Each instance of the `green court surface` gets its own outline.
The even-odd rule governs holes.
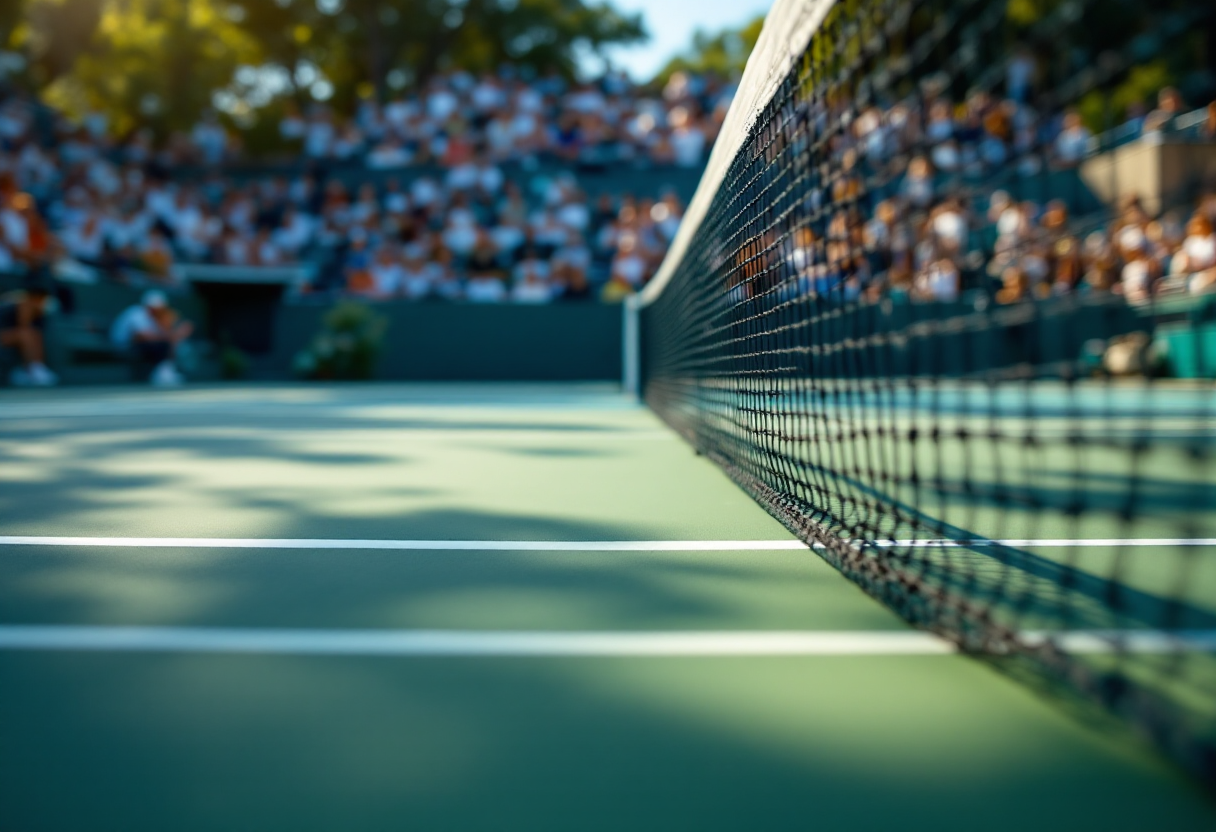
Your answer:
[[[834,830],[1195,830],[1216,828],[1216,807],[1152,751],[1102,725],[1084,724],[1029,689],[909,628],[821,561],[649,412],[606,386],[366,386],[0,393],[0,830]],[[803,638],[784,654],[764,638]],[[20,641],[29,634],[64,634],[60,643]],[[663,648],[662,638],[673,634],[698,646]],[[398,541],[398,549],[358,541]]]

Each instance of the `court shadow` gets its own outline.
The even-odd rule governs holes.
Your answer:
[[[0,766],[9,795],[0,810],[5,828],[164,830],[244,828],[298,832],[335,829],[570,830],[839,830],[937,832],[1167,828],[1184,832],[1211,828],[1212,810],[1196,792],[1032,703],[990,674],[950,656],[937,659],[433,659],[9,654],[0,656],[0,713],[10,716]]]

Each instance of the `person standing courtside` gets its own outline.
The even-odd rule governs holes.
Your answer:
[[[53,386],[58,383],[58,376],[45,365],[45,332],[48,307],[53,295],[51,283],[36,270],[27,280],[23,289],[0,299],[0,346],[15,350],[21,364],[12,370],[9,381],[15,386]]]

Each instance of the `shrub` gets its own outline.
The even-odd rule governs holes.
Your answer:
[[[302,377],[320,380],[361,380],[371,378],[378,359],[387,321],[364,305],[353,302],[344,302],[339,304],[325,316],[322,330],[315,336],[309,346],[296,355],[294,362],[295,372]]]

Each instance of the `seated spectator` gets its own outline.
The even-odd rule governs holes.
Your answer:
[[[951,260],[943,258],[932,263],[917,274],[913,286],[913,295],[921,300],[940,301],[953,301],[958,299],[960,288],[960,276],[957,268]]]
[[[1179,91],[1172,87],[1166,87],[1158,93],[1158,106],[1145,117],[1143,129],[1144,133],[1167,133],[1177,130],[1177,123],[1185,108],[1185,103]]]
[[[498,262],[498,253],[487,232],[479,232],[476,244],[467,261],[469,277],[466,288],[466,298],[473,302],[502,302],[507,296],[503,272]]]
[[[252,265],[270,267],[283,265],[286,259],[282,251],[276,244],[273,238],[271,229],[262,226],[258,231],[252,243]]]
[[[277,247],[290,259],[297,259],[312,241],[314,230],[313,222],[309,216],[293,208],[289,208],[283,213],[279,226],[274,230],[272,238]]]
[[[1155,281],[1158,276],[1155,272],[1155,264],[1146,256],[1142,250],[1136,250],[1129,257],[1122,271],[1120,290],[1129,303],[1137,304],[1144,303],[1151,299]]]
[[[0,182],[0,245],[4,245],[14,259],[28,265],[45,264],[54,253],[55,242],[29,194],[11,190],[6,193]]]
[[[130,307],[120,314],[111,327],[111,341],[117,349],[144,363],[154,365],[149,381],[156,386],[179,386],[184,380],[176,367],[175,360],[179,347],[194,331],[191,322],[180,321],[177,313],[169,305],[165,294],[158,290],[150,290],[144,293],[140,303]]]
[[[1173,275],[1189,275],[1188,286],[1190,291],[1196,293],[1206,291],[1216,285],[1216,234],[1207,218],[1198,213],[1187,223],[1186,236],[1178,252],[1171,261],[1170,270]]]
[[[546,303],[553,299],[554,290],[550,282],[551,271],[549,263],[538,257],[535,249],[528,249],[514,271],[514,282],[512,290],[512,300],[521,303]]]
[[[144,270],[154,277],[168,281],[171,277],[171,271],[174,261],[172,248],[164,234],[158,230],[152,229],[138,247],[138,260]]]
[[[676,107],[670,113],[672,155],[676,165],[691,168],[700,165],[704,156],[707,140],[704,132],[687,109],[683,107]]]
[[[610,286],[614,287],[613,294],[627,294],[639,288],[649,276],[648,264],[640,252],[636,235],[632,233],[624,233],[620,238],[616,257],[612,260],[610,275]]]
[[[388,245],[382,245],[378,250],[368,270],[372,285],[370,297],[381,299],[385,299],[397,296],[401,294],[405,277],[405,271],[396,251]]]
[[[411,155],[402,144],[390,138],[386,137],[368,153],[366,163],[368,168],[374,170],[384,170],[405,167],[411,162]]]
[[[915,207],[923,209],[928,207],[932,201],[935,188],[932,168],[928,160],[924,157],[918,156],[911,161],[902,187],[905,198]]]
[[[583,271],[570,266],[563,266],[554,270],[554,281],[556,285],[557,298],[564,301],[584,301],[592,298],[592,291],[586,275]]]
[[[443,269],[438,263],[426,261],[424,248],[414,242],[405,247],[403,261],[401,265],[400,278],[401,291],[404,297],[417,300],[430,296],[435,290],[443,274]]]
[[[1073,168],[1079,165],[1084,159],[1088,152],[1089,143],[1092,135],[1084,125],[1080,114],[1074,110],[1065,114],[1062,129],[1056,140],[1054,148],[1055,160],[1060,167]]]
[[[996,294],[996,302],[1002,304],[1011,304],[1023,302],[1031,299],[1030,284],[1025,274],[1019,269],[1015,267],[1008,267],[1002,274],[1002,287]]]
[[[49,281],[42,273],[37,273],[26,281],[25,289],[0,299],[0,346],[15,350],[21,363],[11,372],[10,381],[14,386],[52,386],[58,383],[58,377],[45,365],[45,325],[48,306],[52,293]]]

